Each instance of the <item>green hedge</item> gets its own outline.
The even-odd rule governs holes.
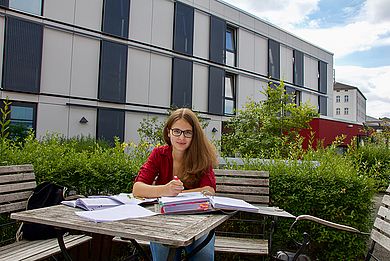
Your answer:
[[[110,147],[102,143],[96,143],[93,139],[87,138],[65,140],[61,136],[55,135],[51,135],[46,137],[40,142],[31,135],[25,140],[24,145],[8,142],[4,149],[0,159],[1,165],[24,164],[28,163],[33,164],[38,184],[44,181],[52,181],[84,195],[103,194],[114,194],[122,192],[130,192],[132,187],[133,181],[140,167],[146,159],[150,151],[149,146],[145,143],[137,145],[133,144],[121,144],[117,141],[114,147]]]
[[[247,169],[270,170],[270,180],[271,203],[295,215],[310,214],[331,221],[355,227],[362,231],[370,231],[372,224],[371,215],[373,207],[372,201],[374,193],[374,184],[373,180],[363,175],[359,175],[353,164],[348,158],[339,155],[329,148],[323,151],[308,153],[307,160],[302,162],[294,161],[274,161],[270,164],[246,164],[242,167]],[[339,231],[309,222],[302,222],[289,234],[289,228],[293,221],[283,219],[279,219],[273,243],[273,250],[298,250],[291,239],[299,240],[304,231],[309,233],[311,240],[310,248],[307,253],[314,259],[323,260],[355,260],[365,254],[367,237]],[[308,160],[318,160],[320,165],[316,166]],[[230,166],[236,168],[238,166]]]

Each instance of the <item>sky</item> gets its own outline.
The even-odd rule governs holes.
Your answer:
[[[366,115],[377,118],[390,117],[390,0],[385,0],[222,0],[228,3],[271,23],[285,30],[302,39],[334,54],[335,81],[358,87],[366,98]]]

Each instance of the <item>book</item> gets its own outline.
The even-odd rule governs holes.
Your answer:
[[[159,212],[164,214],[183,213],[199,213],[220,210],[236,210],[250,212],[258,212],[259,208],[243,200],[225,197],[217,196],[206,196],[200,192],[191,192],[189,193],[181,193],[174,197],[161,197],[159,200]]]
[[[121,193],[117,195],[107,196],[90,196],[86,198],[79,198],[75,200],[66,201],[62,201],[61,204],[90,211],[93,210],[109,208],[122,205],[137,205],[154,201],[156,202],[157,199],[142,199],[134,198],[131,194],[125,193]]]

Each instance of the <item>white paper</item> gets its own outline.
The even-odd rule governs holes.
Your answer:
[[[258,207],[254,206],[251,204],[245,201],[244,200],[231,198],[218,196],[211,196],[210,199],[211,204],[212,202],[213,207],[217,209],[238,210],[253,212],[257,212],[259,210]]]
[[[201,192],[189,192],[187,193],[180,193],[176,196],[168,197],[161,197],[158,202],[164,205],[167,204],[176,204],[180,203],[191,202],[208,201],[208,197],[204,196]]]
[[[156,215],[158,214],[154,212],[140,206],[132,204],[126,204],[106,209],[90,211],[78,211],[74,212],[80,217],[91,221],[98,222],[106,222],[115,221],[133,218],[141,218]]]

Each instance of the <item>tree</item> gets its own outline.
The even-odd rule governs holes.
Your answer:
[[[309,127],[309,122],[318,115],[317,109],[308,103],[297,106],[294,102],[296,96],[286,93],[283,81],[278,86],[270,82],[267,87],[262,93],[266,95],[267,100],[261,101],[256,101],[251,99],[245,104],[241,110],[238,110],[236,116],[230,118],[227,124],[227,133],[222,135],[222,153],[227,156],[238,155],[252,157],[271,158],[288,157],[291,153],[290,149],[294,148],[302,142],[302,138],[298,134],[299,130]]]

